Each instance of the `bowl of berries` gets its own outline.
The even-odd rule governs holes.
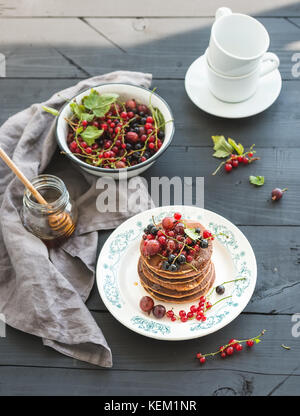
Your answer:
[[[174,125],[173,116],[169,106],[158,94],[145,88],[128,84],[112,83],[88,89],[75,97],[63,107],[57,119],[56,132],[58,144],[62,152],[77,165],[88,173],[98,176],[108,176],[118,179],[121,172],[126,172],[128,178],[138,175],[150,167],[158,157],[162,155],[171,143],[174,133]]]

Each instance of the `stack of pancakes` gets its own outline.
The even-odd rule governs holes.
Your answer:
[[[186,264],[180,266],[179,270],[175,272],[166,271],[161,268],[163,260],[158,254],[147,258],[143,253],[143,240],[140,246],[141,255],[138,264],[138,271],[141,283],[144,288],[152,297],[165,302],[181,303],[194,301],[206,294],[213,285],[215,278],[215,269],[211,259],[213,248],[210,240],[209,245],[206,249],[201,248],[191,263],[195,267],[193,268]],[[200,223],[189,221],[184,221],[189,228],[200,228],[201,232],[205,229]]]

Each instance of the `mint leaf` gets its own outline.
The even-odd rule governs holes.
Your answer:
[[[185,228],[185,234],[189,237],[194,241],[198,240],[200,238],[200,234],[195,231],[195,228]]]
[[[81,136],[88,145],[90,146],[95,143],[95,140],[99,138],[103,133],[103,130],[99,130],[97,127],[93,126],[89,126],[82,132]]]
[[[212,139],[214,143],[214,147],[215,153],[214,152],[213,156],[219,158],[224,158],[228,156],[232,153],[234,149],[226,140],[224,136],[212,136]]]
[[[258,186],[260,186],[264,185],[264,176],[249,176],[249,180],[251,184]]]
[[[242,144],[241,143],[237,144],[234,139],[228,138],[228,142],[236,151],[238,155],[242,155],[244,152],[244,148]]]
[[[55,116],[58,116],[59,115],[59,111],[58,111],[55,109],[50,107],[44,106],[42,106],[42,109],[47,112]]]

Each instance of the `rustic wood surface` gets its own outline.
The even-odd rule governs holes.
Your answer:
[[[292,73],[293,53],[300,51],[300,1],[272,0],[248,1],[228,0],[227,5],[236,11],[257,15],[270,33],[272,50],[280,56],[283,87],[279,99],[261,115],[240,120],[228,120],[211,116],[199,110],[189,101],[184,89],[184,75],[190,64],[205,50],[215,9],[224,3],[217,0],[208,2],[188,0],[184,1],[121,2],[116,0],[108,2],[72,1],[72,8],[67,1],[2,0],[0,7],[0,52],[6,56],[7,76],[0,79],[0,124],[10,116],[35,102],[42,102],[54,93],[90,76],[120,69],[145,71],[153,74],[153,85],[171,106],[175,116],[176,132],[171,148],[144,174],[149,184],[151,176],[205,176],[205,207],[224,216],[240,227],[253,246],[258,266],[258,281],[253,297],[243,313],[229,325],[216,333],[197,340],[170,343],[145,338],[125,328],[110,315],[94,287],[87,304],[112,349],[114,364],[113,369],[103,369],[74,360],[43,346],[40,339],[7,327],[6,338],[0,338],[0,394],[29,395],[35,394],[46,395],[214,395],[300,395],[300,340],[292,336],[292,314],[299,313],[300,281],[300,202],[299,95],[300,79]],[[242,167],[229,175],[221,173],[215,177],[211,175],[218,162],[212,158],[211,137],[215,133],[239,139],[245,146],[255,143],[261,160],[248,167]],[[211,352],[231,337],[256,336],[263,328],[267,329],[263,343],[252,350],[226,360],[216,359],[201,367],[194,358],[196,352]],[[270,202],[270,190],[277,186],[290,188],[283,200],[276,204]],[[264,175],[266,180],[264,187],[258,189],[249,184],[249,174]],[[52,173],[65,159],[57,153],[49,167]],[[99,251],[111,232],[99,232]],[[291,346],[290,350],[282,349],[281,344]]]

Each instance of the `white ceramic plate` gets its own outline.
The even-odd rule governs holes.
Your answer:
[[[228,324],[238,316],[246,306],[252,296],[256,283],[257,269],[255,256],[250,244],[242,232],[230,222],[221,216],[213,212],[195,207],[181,206],[172,206],[155,208],[136,215],[123,223],[112,233],[105,243],[99,256],[96,274],[98,288],[102,299],[108,309],[117,320],[130,329],[140,334],[150,337],[163,340],[184,340],[200,337],[214,332]],[[233,296],[217,304],[207,312],[207,319],[204,323],[193,319],[184,323],[180,321],[171,322],[167,317],[158,319],[141,311],[139,305],[141,297],[148,294],[140,284],[137,269],[140,241],[144,229],[152,220],[152,215],[158,223],[165,216],[171,216],[176,212],[182,213],[183,218],[197,220],[214,233],[226,233],[229,237],[220,236],[213,241],[214,247],[212,259],[216,269],[216,277],[215,286],[242,276],[246,279],[226,284],[225,294],[221,296],[214,292],[210,300],[213,303],[226,296]],[[188,310],[192,303],[179,304],[165,303],[155,300],[155,304],[164,304],[167,310],[173,308],[176,313],[181,309]]]
[[[185,87],[187,94],[193,103],[201,109],[206,112],[213,115],[225,118],[241,118],[255,115],[265,110],[273,104],[278,97],[281,90],[282,82],[279,70],[277,69],[266,75],[259,80],[259,84],[256,93],[247,100],[239,103],[226,103],[216,98],[210,91],[207,84],[207,78],[204,57],[203,55],[191,64],[185,76]]]

